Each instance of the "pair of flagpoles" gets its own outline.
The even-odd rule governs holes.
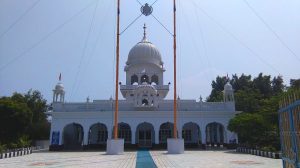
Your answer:
[[[118,139],[118,116],[119,108],[118,99],[119,93],[118,95],[119,87],[119,67],[120,47],[120,0],[117,0],[117,39],[116,44],[116,69],[115,98],[115,105],[114,124],[114,139]],[[176,0],[173,0],[173,24],[174,22],[173,29],[174,33],[173,36],[173,40],[174,60],[174,100],[173,109],[174,109],[173,113],[174,121],[173,134],[173,138],[177,139],[177,102],[176,77]]]

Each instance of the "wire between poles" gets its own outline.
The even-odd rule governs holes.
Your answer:
[[[40,44],[47,39],[53,34],[55,33],[68,23],[74,19],[76,17],[82,13],[87,9],[94,3],[96,2],[96,0],[90,3],[82,9],[76,13],[76,14],[72,16],[64,22],[58,26],[52,31],[47,34],[35,43],[30,47],[28,48],[20,54],[12,59],[8,62],[2,66],[0,68],[0,72],[6,68],[9,65],[13,63],[28,53]]]
[[[150,5],[152,6],[159,0],[157,0]]]
[[[267,28],[270,32],[274,33],[273,34],[280,42],[298,61],[300,61],[300,59],[298,55],[287,45],[275,31],[265,20],[261,17],[255,9],[251,6],[247,0],[244,0],[245,3],[248,7],[256,16]]]
[[[135,0],[142,6],[143,6],[141,2],[139,0]]]
[[[40,1],[41,0],[38,0],[34,2],[25,12],[12,23],[2,34],[1,32],[0,39],[10,31],[18,22],[32,10]]]
[[[250,52],[255,56],[262,62],[267,65],[273,70],[278,73],[281,74],[277,69],[266,61],[258,54],[242,41],[238,38],[231,32],[228,30],[216,20],[208,14],[205,10],[200,7],[199,6],[194,0],[192,0],[192,3],[205,15],[217,25],[225,32],[227,33],[234,39],[238,42]]]
[[[173,33],[172,33],[158,20],[152,13],[151,15],[163,28],[172,36],[174,36]]]
[[[121,35],[133,24],[144,14],[141,14],[133,20],[120,34]]]
[[[75,96],[77,91],[80,84],[80,80],[78,84],[78,78],[81,68],[83,60],[83,58],[84,58],[86,54],[87,44],[90,38],[90,33],[91,35],[92,28],[94,24],[95,17],[99,2],[99,0],[97,0],[97,2],[94,10],[93,13],[90,25],[89,24],[89,28],[87,36],[84,43],[84,47],[82,51],[82,55],[81,55],[79,63],[77,72],[75,78],[75,79],[71,92],[71,97],[73,97],[73,93]],[[76,86],[77,83],[77,88]]]

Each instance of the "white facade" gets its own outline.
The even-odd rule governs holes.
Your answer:
[[[158,49],[150,42],[146,39],[146,32],[144,32],[144,36],[141,42],[135,45],[129,53],[125,68],[126,76],[126,84],[119,87],[125,100],[119,100],[119,137],[124,138],[126,144],[148,147],[155,145],[166,143],[166,138],[171,138],[173,118],[173,100],[166,100],[165,98],[169,90],[169,84],[164,84],[163,77],[165,70],[163,66],[162,57]],[[89,145],[105,145],[107,138],[112,138],[113,128],[114,100],[94,100],[93,102],[69,103],[64,102],[64,86],[59,82],[54,91],[53,103],[52,110],[48,112],[52,117],[50,141],[52,145],[61,145],[65,147],[69,147]],[[205,144],[209,143],[218,144],[225,144],[238,141],[236,134],[227,130],[228,121],[236,115],[235,105],[232,87],[229,83],[225,85],[224,94],[224,102],[205,102],[193,100],[178,100],[178,117],[177,126],[178,136],[184,138],[186,144]],[[57,96],[61,96],[60,100]]]

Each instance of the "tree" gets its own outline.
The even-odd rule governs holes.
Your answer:
[[[258,100],[262,99],[262,95],[260,94],[258,90],[254,89],[248,89],[246,90],[240,90],[235,93],[235,100],[236,110],[245,112],[252,113],[257,112],[260,108],[260,101],[258,101]]]
[[[253,84],[254,88],[259,90],[262,95],[263,95],[265,99],[266,98],[270,97],[272,94],[271,79],[270,81],[271,77],[272,76],[267,76],[262,74],[261,72],[257,77],[253,79]]]
[[[47,109],[47,104],[45,99],[43,99],[43,97],[39,91],[35,91],[29,90],[24,96],[25,101],[30,109],[32,110],[33,114],[32,123],[30,126],[31,131],[29,132],[28,133],[31,139],[37,140],[40,139],[48,139],[50,130],[50,124],[47,120],[47,117],[45,113]]]
[[[290,83],[291,88],[298,89],[300,89],[300,79],[292,79],[291,78]]]
[[[285,86],[283,83],[284,83],[282,76],[276,76],[278,77],[274,77],[271,83],[272,83],[272,87],[271,85],[272,89],[273,95],[275,95],[283,93]]]
[[[239,76],[235,74],[230,81],[235,92],[235,100],[236,110],[243,112],[230,120],[228,128],[230,130],[238,133],[240,143],[246,145],[254,147],[255,146],[262,148],[267,147],[275,148],[278,150],[280,146],[278,120],[278,102],[284,92],[299,88],[300,88],[300,79],[291,79],[291,87],[286,90],[286,86],[284,85],[282,76],[271,78],[271,76],[260,73],[258,76],[251,79],[251,75],[247,75],[243,74]],[[215,81],[212,82],[212,91],[207,100],[210,101],[218,101],[222,100],[222,91],[226,81],[224,78],[218,76]]]
[[[249,89],[253,87],[253,81],[251,79],[251,75],[248,75],[242,74],[239,78],[236,74],[232,76],[231,83],[235,91],[244,90],[245,90]]]
[[[10,97],[4,97],[0,98],[0,143],[8,146],[9,147],[21,147],[28,144],[31,140],[48,139],[50,130],[50,124],[47,120],[46,114],[44,113],[47,109],[46,100],[44,99],[39,91],[34,91],[30,90],[25,94],[15,93]]]
[[[25,135],[32,121],[32,115],[33,115],[31,111],[28,107],[26,103],[21,102],[17,102],[10,98],[9,98],[4,97],[0,99],[0,142],[2,143],[6,143],[15,142],[20,138]]]
[[[206,101],[209,102],[216,102],[221,101],[223,100],[223,96],[222,92],[227,81],[227,79],[228,78],[224,77],[217,76],[216,80],[211,82],[213,83],[210,85],[212,86],[212,90],[210,95],[207,99]]]
[[[253,143],[254,144],[260,145],[261,140],[265,138],[264,136],[267,129],[267,126],[265,122],[263,117],[261,115],[257,114],[241,113],[234,118],[230,120],[228,127],[229,130],[238,134],[239,139],[240,143],[242,143],[250,147],[253,147]]]

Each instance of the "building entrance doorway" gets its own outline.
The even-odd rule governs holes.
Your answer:
[[[149,123],[145,122],[140,124],[139,124],[136,131],[136,140],[138,147],[143,148],[151,148],[154,143],[155,139],[155,134],[153,125]]]
[[[148,148],[152,147],[152,131],[150,130],[139,130],[138,145],[139,147]]]

